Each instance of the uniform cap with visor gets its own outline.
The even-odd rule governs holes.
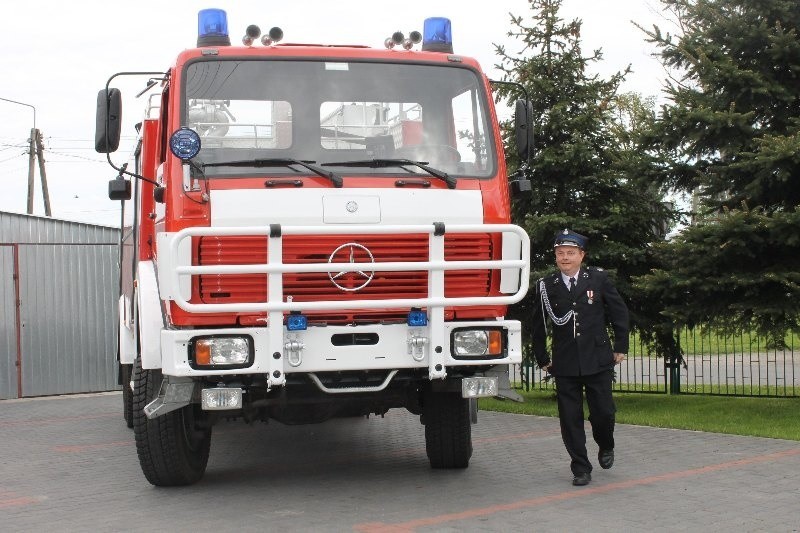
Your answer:
[[[582,250],[585,250],[586,243],[588,242],[588,238],[582,235],[565,228],[555,234],[554,243],[554,247],[565,246],[569,246],[576,247]]]

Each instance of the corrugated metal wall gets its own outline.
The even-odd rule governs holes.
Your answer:
[[[16,318],[14,301],[15,297],[13,257],[14,248],[10,246],[0,246],[0,399],[16,397],[18,391],[16,364],[17,357],[16,340]]]
[[[3,294],[0,304],[0,347],[4,352],[0,359],[0,398],[32,396],[111,390],[116,388],[116,339],[118,279],[117,263],[118,251],[118,230],[114,228],[0,212],[0,243],[7,244],[0,247],[0,282]],[[17,339],[18,335],[20,348],[22,382],[17,379]],[[15,251],[18,258],[18,293],[13,280]],[[19,299],[20,323],[17,327],[14,303],[15,294]]]

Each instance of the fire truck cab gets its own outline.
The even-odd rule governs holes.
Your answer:
[[[509,180],[490,84],[475,60],[453,53],[449,19],[427,19],[424,34],[392,35],[382,48],[282,43],[282,31],[275,27],[262,37],[258,27],[248,26],[242,46],[230,46],[225,11],[213,9],[200,12],[198,46],[181,52],[166,72],[114,74],[98,96],[96,147],[99,152],[114,153],[120,142],[122,97],[110,84],[117,76],[133,74],[149,76],[150,99],[131,161],[115,168],[119,175],[109,183],[109,197],[123,201],[123,229],[120,249],[119,358],[126,421],[133,429],[143,474],[154,486],[196,483],[206,470],[213,424],[222,417],[305,425],[339,417],[379,415],[401,407],[421,416],[430,463],[433,468],[467,468],[472,453],[471,428],[477,397],[495,396],[508,378],[501,370],[521,362],[520,322],[505,319],[507,307],[526,295],[529,275],[529,240],[524,230],[510,223],[510,194],[530,182]],[[530,127],[516,106],[520,155],[528,149]]]

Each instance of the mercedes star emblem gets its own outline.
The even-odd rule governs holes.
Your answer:
[[[357,268],[357,263],[373,263],[374,259],[373,255],[365,246],[355,243],[345,243],[335,249],[329,256],[328,263],[340,267],[344,267],[349,264],[349,268],[340,271],[336,273],[329,272],[329,277],[332,283],[338,288],[343,291],[350,292],[361,290],[369,284],[374,276],[374,271],[366,272]]]

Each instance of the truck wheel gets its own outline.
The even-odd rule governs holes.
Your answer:
[[[423,412],[423,418],[425,427],[426,449],[431,467],[439,469],[467,468],[472,452],[470,413],[470,401],[461,397],[460,393],[444,392],[427,392],[424,399]]]
[[[206,468],[210,450],[211,430],[210,425],[204,425],[205,417],[199,406],[193,404],[149,420],[144,413],[144,407],[157,396],[162,380],[161,370],[143,370],[138,358],[134,366],[133,421],[137,452],[142,470],[147,480],[155,486],[173,486],[193,484],[202,478]]]
[[[130,384],[132,373],[132,365],[120,364],[121,380],[124,418],[128,428],[133,428],[133,393],[131,389]]]

